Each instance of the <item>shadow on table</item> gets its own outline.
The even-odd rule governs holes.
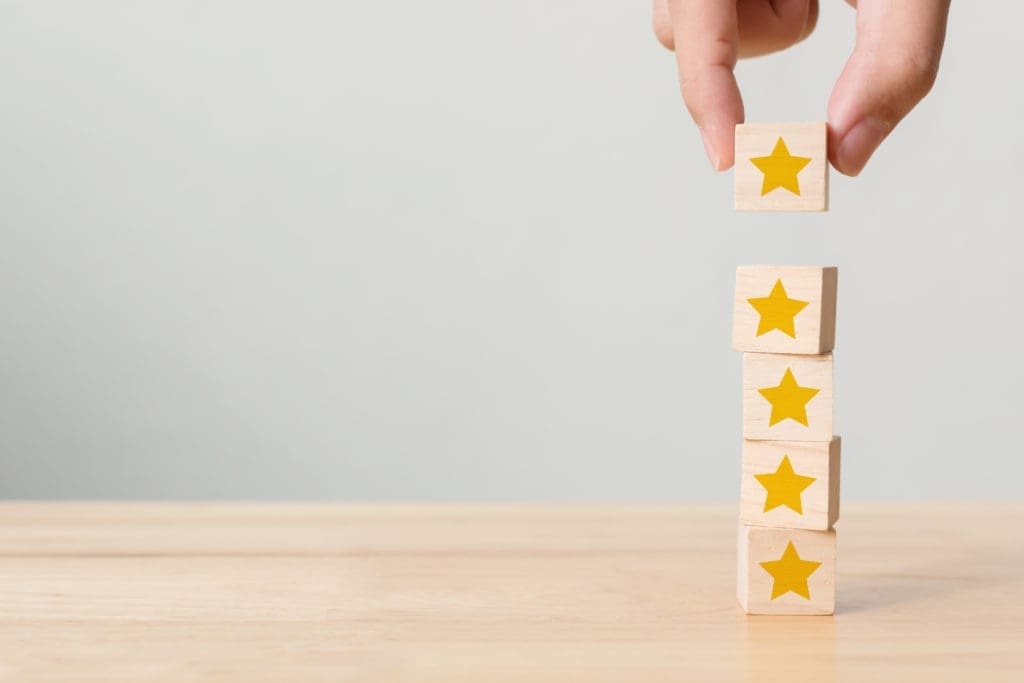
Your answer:
[[[925,574],[905,573],[881,574],[872,573],[844,576],[841,584],[837,586],[837,597],[836,614],[841,615],[890,608],[895,605],[919,603],[946,596],[968,588],[975,582],[969,577],[957,576],[938,576]]]
[[[842,573],[837,584],[837,615],[865,612],[897,606],[921,604],[937,599],[947,600],[953,595],[982,586],[990,589],[1007,582],[1009,578],[1005,573],[996,570],[1007,566],[1007,557],[1002,554],[984,556],[976,549],[938,545],[935,549],[921,555],[913,565],[888,567],[881,571]]]
[[[892,520],[893,535],[873,533],[861,525],[851,537],[854,542],[850,549],[851,562],[845,562],[842,549],[838,566],[836,615],[869,613],[894,607],[916,607],[940,600],[946,603],[952,598],[980,588],[991,590],[1018,583],[1020,574],[1016,569],[1024,558],[1019,544],[1008,545],[994,544],[989,534],[973,534],[970,529],[952,528],[936,529],[921,522]]]

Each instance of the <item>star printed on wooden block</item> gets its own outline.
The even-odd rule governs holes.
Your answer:
[[[779,137],[771,155],[749,159],[764,175],[761,192],[762,197],[777,188],[785,189],[798,196],[801,194],[797,175],[811,162],[812,158],[795,156],[791,155],[782,137]]]
[[[789,459],[788,455],[784,455],[775,473],[754,474],[757,481],[766,489],[766,498],[763,512],[767,512],[777,507],[784,506],[788,507],[795,512],[802,515],[802,492],[814,482],[816,478],[796,474]]]
[[[808,583],[808,579],[823,563],[801,559],[792,541],[790,541],[780,559],[772,561],[759,562],[760,566],[773,577],[773,584],[771,598],[773,600],[787,593],[792,592],[810,601],[810,593]]]
[[[751,306],[760,314],[760,318],[756,335],[759,337],[773,330],[778,330],[792,338],[796,339],[795,326],[795,316],[807,306],[810,302],[789,298],[786,292],[781,279],[778,279],[767,297],[756,297],[747,299]]]
[[[808,426],[806,407],[807,403],[819,393],[819,388],[803,387],[798,384],[791,370],[787,368],[778,386],[758,389],[759,393],[771,404],[771,412],[769,422],[769,428],[786,419],[791,419],[803,425]]]

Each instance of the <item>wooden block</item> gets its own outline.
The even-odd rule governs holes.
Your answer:
[[[835,437],[829,442],[744,441],[743,446],[740,521],[750,525],[817,530],[829,530],[839,517],[840,484],[840,437]]]
[[[832,353],[814,356],[744,353],[743,362],[743,438],[754,440],[808,441],[829,442],[833,436],[833,360]]]
[[[827,615],[833,613],[835,604],[836,538],[834,530],[821,531],[740,525],[739,535],[737,597],[744,610],[749,614],[798,615]]]
[[[828,211],[828,188],[827,127],[824,122],[804,123],[762,123],[737,125],[735,132],[735,209],[739,211]]]
[[[735,286],[732,345],[734,350],[756,352],[819,355],[830,351],[834,348],[837,286],[837,267],[765,266],[742,266],[737,269]]]

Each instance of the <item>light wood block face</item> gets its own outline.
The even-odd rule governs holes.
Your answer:
[[[743,441],[743,450],[740,519],[743,523],[751,525],[816,530],[829,530],[839,518],[840,477],[840,438],[836,437],[830,442]]]
[[[761,123],[736,125],[735,134],[735,208],[739,211],[826,211],[828,207],[828,189],[827,126],[823,121],[803,123]]]
[[[830,351],[834,348],[837,286],[837,267],[759,266],[742,266],[737,269],[734,300],[732,345],[734,350],[766,353],[819,355]]]
[[[833,360],[832,353],[814,356],[744,353],[743,362],[743,438],[753,440],[805,441],[830,442],[833,436]]]
[[[816,531],[740,525],[739,536],[737,598],[747,614],[802,615],[832,615],[835,606],[836,538],[834,530]]]

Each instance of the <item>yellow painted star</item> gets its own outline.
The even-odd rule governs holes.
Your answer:
[[[773,600],[791,591],[806,599],[811,599],[807,580],[822,563],[805,560],[800,558],[791,540],[787,546],[780,560],[768,561],[759,563],[773,578],[773,585],[771,599]]]
[[[766,490],[766,499],[763,512],[767,512],[777,507],[785,505],[797,513],[802,515],[802,492],[814,482],[816,478],[795,474],[787,454],[785,455],[774,473],[754,474],[755,478]]]
[[[806,410],[806,405],[820,390],[816,388],[804,387],[799,386],[791,370],[787,368],[778,386],[758,389],[759,393],[770,402],[772,407],[769,422],[770,427],[786,419],[791,419],[803,425],[808,426]]]
[[[811,162],[811,158],[791,156],[782,137],[779,138],[770,156],[750,158],[750,160],[764,175],[761,194],[763,196],[777,188],[783,188],[799,196],[800,190],[797,175]]]
[[[795,339],[795,316],[807,306],[809,302],[789,298],[780,279],[778,279],[768,296],[746,299],[760,315],[760,319],[756,336],[760,336],[773,330],[777,330]]]

